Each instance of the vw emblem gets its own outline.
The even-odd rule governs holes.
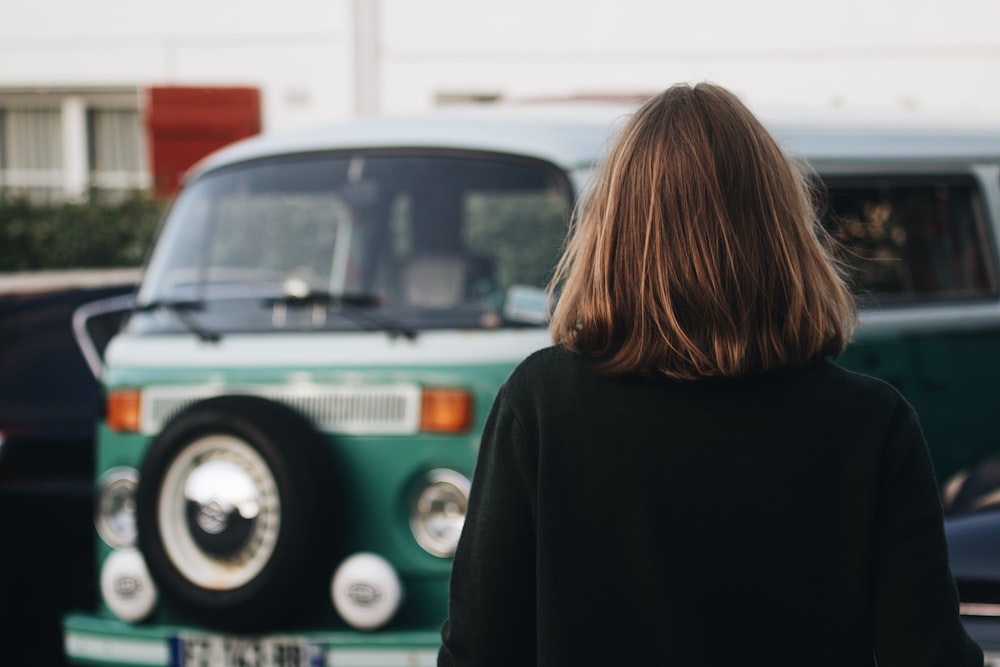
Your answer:
[[[218,501],[214,499],[207,504],[201,504],[196,520],[199,527],[206,532],[210,534],[215,535],[222,533],[227,528],[229,517],[229,513],[222,507]]]
[[[361,606],[367,607],[377,604],[381,598],[381,593],[376,587],[365,583],[356,583],[351,585],[348,591],[348,595],[353,602]]]
[[[128,576],[122,576],[115,581],[114,588],[116,594],[122,598],[129,599],[138,595],[142,588],[141,582],[136,578]]]

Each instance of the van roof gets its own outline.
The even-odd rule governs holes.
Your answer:
[[[193,169],[192,174],[237,162],[282,154],[322,151],[381,148],[440,148],[496,152],[528,156],[546,160],[566,169],[589,167],[604,151],[611,131],[634,110],[627,105],[590,105],[501,105],[478,108],[447,109],[419,116],[381,117],[363,118],[334,125],[280,134],[265,134],[235,143],[210,156]]]
[[[893,123],[890,119],[854,122],[818,119],[768,120],[768,127],[789,154],[814,162],[952,162],[971,163],[1000,161],[1000,127],[973,126],[956,123]]]
[[[440,148],[496,152],[536,157],[570,170],[589,167],[603,154],[614,131],[622,124],[636,106],[618,103],[566,103],[494,105],[441,110],[421,116],[364,118],[325,127],[280,134],[266,134],[240,141],[209,156],[193,168],[190,175],[243,161],[290,153],[379,148]],[[955,121],[926,122],[886,117],[849,118],[841,115],[803,113],[761,117],[789,154],[815,162],[843,162],[928,161],[967,162],[1000,161],[1000,126],[975,126]]]

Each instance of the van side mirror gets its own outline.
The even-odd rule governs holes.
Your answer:
[[[503,317],[508,320],[532,324],[545,324],[549,321],[548,304],[548,294],[546,290],[526,285],[512,285],[507,290],[503,307]]]

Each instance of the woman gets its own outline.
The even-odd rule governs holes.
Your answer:
[[[551,321],[555,345],[530,357],[513,373],[497,398],[485,429],[466,523],[454,563],[450,603],[439,659],[441,665],[680,665],[981,667],[982,653],[963,631],[946,551],[939,498],[925,442],[913,410],[891,386],[841,369],[826,360],[844,350],[857,320],[852,296],[823,247],[806,179],[747,108],[725,88],[676,85],[644,104],[620,132],[584,205],[552,286],[561,293]]]

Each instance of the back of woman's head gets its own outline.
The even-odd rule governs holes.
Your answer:
[[[591,186],[551,287],[560,293],[551,323],[555,343],[600,360],[600,367],[610,374],[660,372],[677,379],[739,375],[804,364],[821,357],[840,353],[851,336],[856,318],[855,302],[822,244],[808,181],[757,119],[732,93],[713,84],[675,85],[644,104],[622,128]]]

